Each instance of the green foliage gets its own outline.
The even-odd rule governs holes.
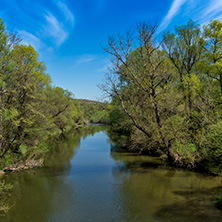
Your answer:
[[[71,129],[74,125],[82,124],[82,122],[83,122],[79,104],[77,100],[73,100],[71,96],[73,95],[70,92],[59,87],[54,88],[50,86],[45,89],[46,98],[47,106],[47,111],[50,115],[50,119],[52,124],[50,130],[55,130],[64,132]]]
[[[5,155],[3,160],[1,162],[1,168],[0,169],[1,169],[5,166],[13,164],[13,156],[9,150],[6,155]]]
[[[222,209],[222,192],[216,195],[215,196],[214,204],[216,208],[220,209],[221,211]]]
[[[164,33],[161,46],[155,40],[156,25],[144,23],[138,26],[137,32],[132,35],[127,34],[109,38],[108,45],[105,51],[111,55],[111,60],[113,64],[111,71],[106,77],[106,81],[102,87],[105,92],[112,98],[111,109],[109,117],[112,128],[115,132],[123,135],[124,139],[122,140],[128,148],[133,147],[142,151],[146,150],[159,155],[173,164],[181,166],[203,168],[210,170],[214,172],[218,172],[222,170],[222,85],[222,22],[217,20],[212,21],[202,29],[191,20],[187,24],[176,28],[174,33]]]
[[[203,133],[202,138],[201,145],[200,143],[202,155],[205,162],[208,166],[214,173],[220,171],[222,167],[222,120],[220,120],[215,124],[213,124],[208,126]]]
[[[44,153],[48,150],[47,146],[47,142],[52,136],[56,136],[69,130],[73,127],[83,124],[83,119],[78,100],[73,99],[70,92],[61,88],[51,86],[51,79],[49,75],[46,71],[46,66],[39,58],[38,54],[31,45],[24,45],[20,44],[21,39],[17,38],[16,34],[9,34],[6,29],[2,20],[0,20],[0,96],[0,163],[1,167],[17,162],[20,158],[24,160],[30,156],[37,156]]]
[[[83,114],[84,122],[87,123],[102,123],[109,124],[109,114],[110,108],[108,104],[95,101],[85,100],[79,100],[82,114]]]
[[[95,112],[91,117],[91,122],[96,123],[108,123],[109,121],[109,114],[107,110],[99,110]]]
[[[205,138],[204,142],[205,146],[210,147],[208,148],[216,149],[218,153],[220,149],[220,151],[222,151],[222,120],[220,120],[215,124],[209,125],[206,130],[205,134]]]
[[[198,156],[198,147],[196,144],[187,142],[184,144],[180,143],[179,141],[175,141],[172,146],[172,150],[175,163],[182,166],[184,165],[190,167],[195,167],[195,164],[197,160]]]

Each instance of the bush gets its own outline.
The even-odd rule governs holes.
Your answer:
[[[198,158],[198,148],[196,144],[192,143],[186,143],[184,144],[178,141],[174,142],[172,147],[171,154],[173,157],[175,164],[181,166],[189,166],[187,167],[193,168],[195,165]]]

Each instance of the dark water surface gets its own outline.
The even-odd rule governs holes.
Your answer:
[[[118,153],[110,152],[111,145],[106,130],[107,126],[90,126],[75,132],[68,138],[60,143],[56,150],[49,155],[44,167],[31,170],[7,174],[5,178],[7,182],[11,182],[14,186],[11,192],[11,205],[14,205],[5,217],[0,217],[0,221],[31,222],[43,222],[47,221],[58,222],[109,222],[113,221],[124,222],[202,222],[207,222],[222,221],[222,212],[213,207],[213,201],[214,196],[222,186],[222,178],[209,176],[183,170],[166,167],[156,158],[123,153]]]

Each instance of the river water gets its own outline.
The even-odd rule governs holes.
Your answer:
[[[43,167],[30,170],[12,173],[6,175],[5,180],[13,184],[14,186],[10,193],[10,198],[9,203],[12,207],[5,217],[0,217],[0,221],[31,222],[43,222],[48,221],[57,222],[132,222],[207,222],[222,221],[222,212],[213,206],[213,202],[214,196],[218,193],[222,186],[222,178],[218,177],[214,177],[184,170],[166,167],[156,158],[126,153],[111,152],[111,143],[107,133],[107,126],[90,126],[84,129],[77,130],[67,138],[62,140],[54,151],[50,153]]]

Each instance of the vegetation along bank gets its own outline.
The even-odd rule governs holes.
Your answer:
[[[124,35],[116,35],[109,37],[107,46],[103,49],[110,55],[112,64],[103,84],[100,86],[106,94],[112,98],[110,115],[110,121],[113,131],[119,135],[119,146],[125,147],[130,151],[136,150],[142,153],[147,153],[160,156],[169,163],[177,166],[207,170],[216,173],[220,173],[222,166],[222,22],[214,20],[202,28],[191,20],[187,24],[176,27],[174,32],[166,32],[161,38],[158,34],[158,26],[148,23],[139,23],[134,31],[128,32]]]

